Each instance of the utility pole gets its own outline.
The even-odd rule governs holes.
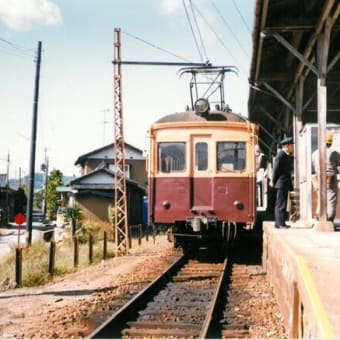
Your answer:
[[[9,222],[9,217],[10,212],[9,205],[9,171],[10,159],[10,155],[8,151],[7,162],[7,173],[6,190],[6,205],[7,215],[6,219],[7,221],[7,225]]]
[[[32,127],[31,138],[30,161],[29,173],[28,194],[27,208],[26,232],[27,233],[26,240],[26,246],[30,246],[32,243],[32,221],[33,199],[34,187],[35,165],[36,141],[37,127],[37,123],[39,92],[40,68],[41,58],[41,41],[38,42],[37,57],[36,65],[35,84],[34,97],[33,108]]]
[[[114,228],[117,251],[118,255],[123,255],[127,253],[128,249],[128,227],[127,204],[126,182],[125,161],[125,145],[123,123],[124,123],[123,114],[122,89],[122,77],[121,64],[132,65],[167,66],[185,66],[206,67],[212,65],[208,63],[180,63],[174,62],[126,61],[121,61],[121,30],[118,28],[114,28],[114,58],[113,62],[114,66],[114,163],[115,167],[114,182],[114,199],[115,223]]]
[[[122,82],[121,65],[119,62],[121,59],[121,52],[120,29],[116,28],[114,31],[114,61],[118,61],[118,63],[114,63],[114,161],[115,175],[114,179],[115,195],[114,202],[115,200],[115,236],[117,251],[118,255],[125,255],[128,250],[128,230],[127,209],[126,186],[125,159],[125,147],[123,123],[122,91]]]
[[[44,222],[46,218],[47,202],[47,195],[48,179],[49,161],[47,155],[47,151],[45,147],[45,158],[44,162],[41,166],[41,169],[44,173],[44,195],[42,203],[42,212],[44,220]]]

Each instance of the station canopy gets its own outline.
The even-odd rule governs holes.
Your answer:
[[[324,84],[327,90],[327,123],[340,124],[340,0],[257,0],[256,4],[253,34],[253,53],[249,79],[250,83],[250,89],[248,103],[249,119],[260,125],[260,145],[263,150],[274,154],[278,142],[284,135],[293,135],[293,118],[296,113],[297,88],[302,89],[302,109],[299,117],[303,124],[310,123],[317,123],[317,84],[320,77],[320,54],[326,55],[327,65]],[[301,90],[298,95],[301,99]]]

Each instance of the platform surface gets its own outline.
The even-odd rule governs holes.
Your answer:
[[[311,275],[325,312],[336,336],[340,340],[340,234],[339,229],[331,232],[323,232],[317,231],[312,225],[306,226],[299,224],[288,229],[278,229],[274,227],[274,223],[270,221],[264,221],[262,226],[269,244],[273,238],[277,242],[282,242],[291,249],[290,254],[282,254],[282,256],[302,256]]]

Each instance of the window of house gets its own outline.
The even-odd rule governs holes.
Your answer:
[[[125,164],[125,175],[127,179],[130,179],[131,177],[130,172],[131,164]],[[109,169],[114,172],[115,170],[115,165],[113,164],[109,164]]]
[[[164,173],[175,172],[183,172],[186,168],[186,153],[185,149],[186,145],[184,142],[172,142],[170,143],[159,143],[158,148],[159,164],[159,168],[160,172],[166,172]]]

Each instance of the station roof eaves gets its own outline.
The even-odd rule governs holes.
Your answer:
[[[286,47],[291,45],[296,51],[313,65],[316,66],[316,52],[319,35],[323,32],[326,24],[331,25],[331,32],[328,59],[328,71],[326,79],[327,93],[327,121],[331,123],[340,123],[340,19],[340,3],[336,0],[327,0],[323,1],[315,0],[256,0],[255,17],[253,33],[253,52],[250,73],[250,87],[248,103],[249,120],[260,125],[260,143],[266,150],[276,151],[276,142],[285,135],[292,134],[292,119],[295,102],[296,88],[300,80],[304,77],[302,123],[317,123],[317,76],[296,56]],[[280,100],[277,95],[282,96]]]

